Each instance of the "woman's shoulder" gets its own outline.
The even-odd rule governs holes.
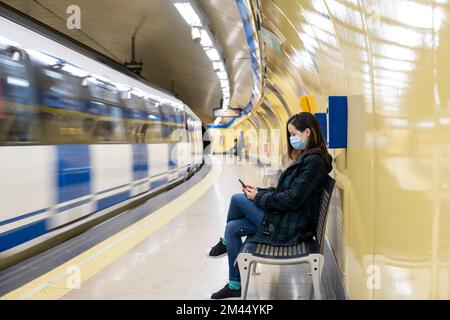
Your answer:
[[[327,171],[330,172],[332,168],[332,163],[333,159],[331,155],[330,154],[319,149],[315,150],[313,149],[305,155],[303,159],[305,165],[306,164],[310,164],[319,162],[323,164]]]

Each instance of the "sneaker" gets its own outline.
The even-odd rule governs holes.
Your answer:
[[[241,289],[235,290],[229,288],[228,283],[224,288],[213,294],[212,293],[211,299],[217,299],[236,298],[240,298],[241,296]]]
[[[226,255],[227,251],[226,246],[223,244],[221,238],[218,243],[208,251],[207,251],[206,255],[208,258],[217,259],[222,257]]]

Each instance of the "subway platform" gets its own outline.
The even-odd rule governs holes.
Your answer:
[[[216,260],[206,258],[205,253],[223,234],[229,202],[232,195],[242,191],[238,179],[262,187],[264,172],[260,166],[246,162],[238,162],[236,158],[225,155],[211,157],[198,176],[165,193],[150,199],[147,203],[123,213],[91,229],[76,237],[0,273],[3,299],[45,299],[82,300],[101,299],[165,300],[209,300],[212,293],[222,288],[227,280],[228,266],[226,257]],[[303,265],[283,266],[258,265],[257,274],[251,277],[247,299],[292,299],[307,300],[312,298],[312,284],[308,264]],[[325,266],[322,281],[322,294],[324,299],[345,299],[333,256],[326,245],[325,252]]]

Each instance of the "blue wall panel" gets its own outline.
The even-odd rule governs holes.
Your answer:
[[[322,131],[323,136],[325,141],[327,142],[328,141],[327,128],[327,114],[325,113],[316,113],[315,116],[318,121],[319,121]]]
[[[347,96],[330,96],[328,102],[329,124],[329,147],[337,149],[338,148],[347,148],[347,133],[348,117],[348,113]]]

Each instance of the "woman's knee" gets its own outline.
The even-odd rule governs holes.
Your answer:
[[[242,193],[237,193],[239,194],[234,194],[231,199],[231,203],[236,204],[237,204],[246,200],[248,198]]]
[[[256,231],[256,229],[241,220],[232,220],[227,223],[225,230],[225,236],[228,240],[228,238],[237,237],[235,236],[241,237],[246,236],[250,234],[254,234]]]
[[[225,236],[227,237],[232,236],[230,237],[237,235],[241,229],[241,225],[239,222],[239,220],[230,220],[226,225],[225,232]]]

